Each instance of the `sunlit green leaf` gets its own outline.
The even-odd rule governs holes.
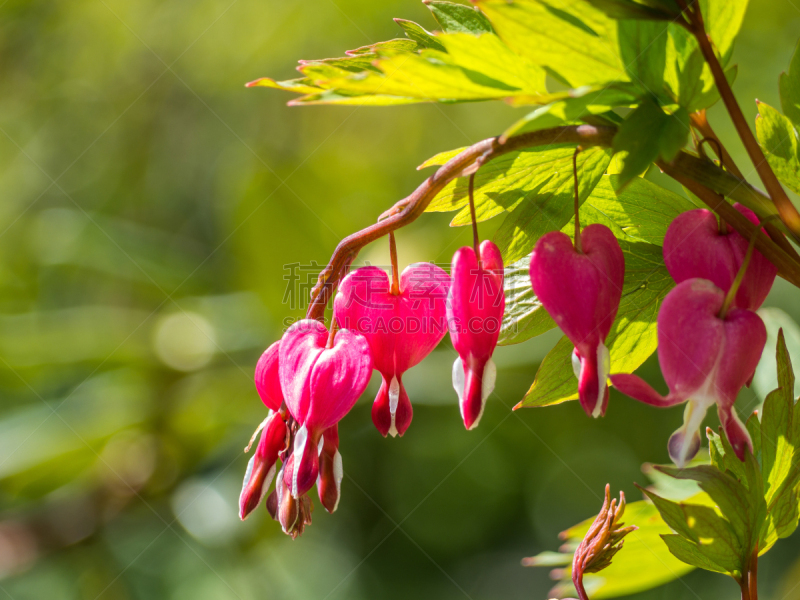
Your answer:
[[[680,14],[680,10],[677,4],[670,0],[666,0],[662,2],[651,2],[649,6],[645,3],[640,3],[633,0],[585,0],[590,4],[601,10],[610,17],[616,19],[673,20]]]
[[[668,38],[668,22],[660,21],[627,20],[619,22],[619,40],[621,57],[631,80],[639,84],[652,94],[661,95],[664,90],[664,76],[666,65],[666,54]]]
[[[582,2],[575,2],[570,6],[549,4],[535,0],[477,0],[476,4],[489,19],[498,35],[516,52],[557,75],[572,87],[607,83],[613,81],[626,81],[628,77],[618,50],[616,22],[597,9]]]
[[[777,346],[779,330],[783,333],[784,339],[792,364],[800,364],[800,326],[783,310],[773,307],[762,307],[757,311],[767,329],[767,340],[765,348],[753,379],[753,388],[762,400],[773,390],[780,386],[777,377],[777,365],[775,355],[770,349]],[[795,398],[800,396],[800,380],[796,380],[793,393]]]
[[[770,165],[781,182],[798,194],[800,191],[800,160],[798,156],[798,142],[796,130],[790,120],[765,103],[758,103],[759,114],[756,120],[756,129],[759,141]]]
[[[476,34],[492,32],[492,28],[488,19],[478,10],[469,6],[441,0],[427,0],[425,3],[444,32],[451,33],[459,32]]]
[[[700,4],[707,32],[719,57],[721,65],[725,67],[729,61],[733,50],[734,42],[740,30],[747,8],[748,0],[701,0]]]
[[[408,38],[419,44],[423,48],[429,48],[442,51],[445,50],[433,34],[415,22],[399,18],[393,20],[401,27]]]

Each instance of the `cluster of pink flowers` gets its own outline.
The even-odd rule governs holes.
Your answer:
[[[422,361],[440,342],[448,330],[457,355],[452,375],[465,428],[477,427],[497,378],[493,357],[505,308],[503,259],[496,245],[486,240],[478,248],[462,247],[454,255],[450,274],[432,264],[409,265],[395,282],[382,270],[371,266],[356,269],[344,278],[333,301],[333,329],[309,318],[296,323],[260,357],[254,382],[270,414],[262,425],[261,437],[247,471],[240,500],[240,515],[243,520],[265,497],[274,478],[277,482],[265,505],[287,534],[297,537],[310,522],[311,502],[307,495],[316,482],[321,503],[331,513],[338,507],[343,474],[337,426],[367,387],[373,367],[383,379],[372,409],[373,424],[384,437],[405,434],[414,412],[403,382],[404,373]],[[669,439],[668,450],[673,461],[681,467],[695,455],[700,445],[700,426],[708,408],[715,403],[726,435],[741,460],[753,442],[732,407],[738,393],[751,380],[766,340],[766,328],[754,310],[763,303],[778,270],[756,251],[749,268],[737,277],[746,262],[749,242],[727,226],[721,229],[713,212],[695,209],[681,215],[670,225],[663,245],[665,265],[678,285],[665,298],[658,315],[658,356],[670,393],[663,397],[636,375],[614,374],[606,342],[618,311],[624,285],[625,261],[620,245],[609,228],[596,223],[577,231],[574,241],[558,230],[540,237],[530,257],[531,286],[544,307],[574,345],[573,364],[581,407],[593,418],[605,414],[609,397],[608,380],[626,395],[655,406],[665,407],[687,402],[684,425]],[[755,224],[759,223],[752,211],[735,206]]]
[[[467,430],[477,426],[495,382],[496,369],[491,359],[498,340],[505,304],[503,285],[504,269],[499,249],[492,242],[484,241],[477,256],[473,248],[462,248],[455,253],[450,274],[432,264],[408,265],[394,290],[385,271],[369,266],[354,270],[341,282],[333,304],[333,326],[330,331],[319,321],[308,319],[296,322],[264,352],[256,367],[255,382],[260,398],[271,412],[261,427],[261,437],[246,472],[240,499],[240,518],[245,519],[267,496],[266,505],[271,516],[280,522],[284,532],[296,538],[311,521],[311,502],[307,494],[315,484],[322,504],[330,513],[337,509],[343,475],[337,424],[349,412],[368,385],[373,368],[381,374],[382,383],[372,409],[372,419],[381,435],[403,436],[412,419],[412,406],[402,381],[403,374],[424,359],[449,331],[458,356],[453,367],[453,384],[458,395],[463,420]],[[274,478],[275,488],[266,496]]]

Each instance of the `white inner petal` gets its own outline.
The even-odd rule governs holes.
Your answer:
[[[465,380],[465,374],[463,364],[460,357],[457,357],[453,365],[452,378],[454,388],[458,396],[460,404],[464,396]]]
[[[297,432],[295,436],[293,451],[294,461],[294,466],[292,474],[292,487],[291,492],[293,497],[297,498],[298,496],[297,478],[301,460],[308,436],[308,431],[304,424]]]
[[[398,433],[395,422],[396,418],[396,412],[399,404],[400,386],[396,376],[393,376],[388,390],[390,414],[391,414],[391,424],[388,433],[395,438]]]
[[[580,381],[581,362],[576,348],[571,355],[571,359],[573,371],[576,378]]]
[[[470,429],[471,430],[477,427],[483,415],[487,399],[494,389],[496,382],[496,366],[491,357],[486,364],[482,376],[481,403],[480,412]]]
[[[601,342],[597,348],[598,389],[598,394],[592,415],[595,419],[601,415],[604,397],[608,376],[610,372],[610,354],[608,348]]]
[[[337,449],[334,459],[334,480],[335,478],[337,492],[336,503],[333,509],[334,513],[336,509],[337,509],[341,494],[341,482],[343,478],[343,464],[341,455]]]
[[[253,471],[255,457],[254,456],[249,459],[246,471],[244,476],[243,485],[242,489],[240,493],[240,507],[244,499],[244,494]]]
[[[320,455],[323,449],[324,443],[324,436],[323,434],[320,438],[317,449],[318,455]]]

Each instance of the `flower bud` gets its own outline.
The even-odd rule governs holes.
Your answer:
[[[338,449],[339,442],[338,431],[339,426],[335,425],[324,432],[322,450],[319,456],[319,475],[316,483],[320,500],[327,511],[332,514],[338,506],[341,492],[341,483],[343,476],[342,459]]]
[[[288,429],[281,415],[273,411],[268,418],[261,432],[261,436],[254,455],[249,461],[245,475],[239,503],[239,516],[243,521],[259,504],[264,497],[274,477],[279,453],[285,449],[288,443]]]
[[[605,342],[617,313],[624,281],[625,263],[619,244],[608,227],[600,224],[591,224],[580,231],[581,251],[576,250],[568,235],[559,231],[550,232],[539,239],[531,255],[530,274],[533,290],[544,307],[574,346],[573,368],[577,378],[580,403],[588,415],[598,417],[604,414],[608,403],[607,379],[610,369],[610,356]]]

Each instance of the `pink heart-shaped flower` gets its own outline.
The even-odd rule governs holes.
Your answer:
[[[504,282],[504,266],[499,248],[492,241],[486,240],[479,245],[480,264],[472,247],[461,247],[454,255],[451,268],[452,281],[447,304],[447,317],[451,340],[458,355],[453,367],[453,384],[458,396],[463,421],[468,430],[475,428],[481,419],[487,399],[495,387],[496,369],[492,357],[499,335],[505,307]]]
[[[682,213],[673,220],[666,233],[663,247],[664,263],[677,284],[692,278],[708,279],[727,294],[745,258],[749,241],[725,223],[722,234],[716,215],[708,209],[697,209]],[[764,301],[770,290],[777,274],[777,268],[756,249],[752,257],[735,299],[735,306],[757,310]],[[756,225],[760,222],[754,212],[736,203],[734,207]]]
[[[383,380],[372,410],[373,422],[383,435],[403,435],[410,423],[412,416],[412,407],[402,383],[402,374],[425,358],[438,344],[446,332],[446,299],[451,279],[444,270],[430,263],[410,264],[401,274],[398,294],[391,294],[389,277],[383,270],[371,266],[359,268],[347,275],[340,285],[334,303],[334,314],[340,326],[361,333],[368,341],[373,358],[374,368],[381,373]]]
[[[587,414],[596,417],[605,413],[608,400],[607,379],[610,367],[610,358],[605,342],[617,313],[623,287],[625,270],[624,256],[616,239],[608,227],[600,224],[593,224],[581,229],[581,253],[575,249],[568,235],[559,231],[550,232],[539,239],[531,255],[530,274],[533,290],[547,311],[575,347],[574,366],[579,383],[579,399]]]

